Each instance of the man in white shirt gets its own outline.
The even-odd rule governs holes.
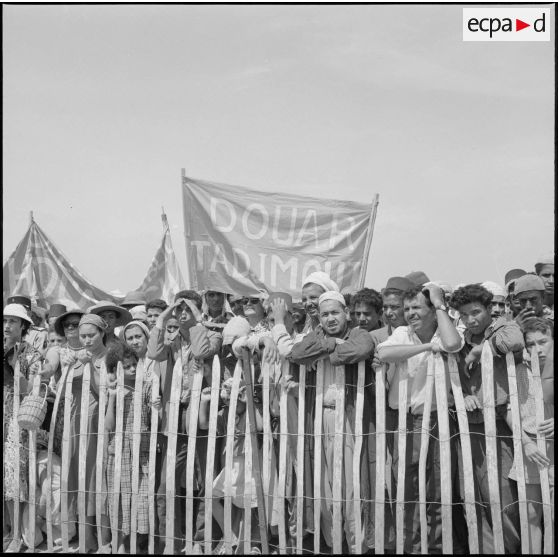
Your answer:
[[[391,367],[387,377],[389,414],[395,415],[402,403],[407,409],[407,443],[405,487],[404,552],[409,553],[421,553],[418,496],[418,475],[424,402],[426,394],[426,379],[430,354],[439,352],[456,353],[462,348],[464,342],[462,333],[455,328],[444,304],[444,294],[441,288],[430,283],[423,286],[419,285],[406,291],[403,297],[406,326],[397,327],[389,338],[378,346],[378,356],[381,361],[396,364]],[[439,438],[435,399],[433,397],[430,425],[430,440],[427,457],[426,474],[427,517],[429,526],[428,541],[428,553],[440,553],[442,549],[441,499]],[[399,401],[399,385],[406,368],[408,373],[407,401]],[[398,454],[396,441],[393,461],[394,471],[398,469]],[[453,402],[450,392],[450,383],[446,368],[448,401],[450,407]],[[452,445],[452,472],[457,469],[456,455]],[[450,434],[456,431],[455,421],[450,418]],[[460,550],[454,544],[454,553]]]

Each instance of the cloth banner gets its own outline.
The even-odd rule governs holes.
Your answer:
[[[176,259],[172,244],[169,225],[165,214],[162,215],[164,233],[162,242],[153,259],[145,278],[140,287],[136,290],[144,292],[148,301],[157,298],[162,299],[170,303],[174,300],[174,295],[179,291],[186,288],[184,280]]]
[[[28,295],[37,305],[47,308],[54,303],[65,304],[68,308],[77,307],[85,309],[101,300],[115,300],[114,296],[94,286],[75,268],[50,240],[33,219],[25,236],[3,266],[3,298],[5,303],[8,296],[15,294]]]
[[[241,187],[215,183],[183,177],[183,198],[186,244],[191,285],[195,290],[203,288],[244,295],[250,295],[262,291],[284,291],[299,299],[303,279],[313,271],[325,271],[340,287],[355,290],[363,286],[378,200],[378,196],[369,204],[257,191]]]

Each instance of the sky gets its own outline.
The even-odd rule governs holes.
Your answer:
[[[141,284],[162,237],[161,206],[167,213],[178,262],[186,273],[181,184],[181,168],[190,177],[274,192],[371,202],[376,192],[380,199],[365,285],[380,289],[389,277],[419,270],[452,284],[492,280],[503,284],[505,271],[518,267],[531,271],[539,255],[554,251],[554,29],[550,42],[462,42],[462,5],[196,5],[33,5],[3,5],[3,261],[15,249],[29,226],[29,211],[47,235],[89,280],[102,289],[126,292]]]

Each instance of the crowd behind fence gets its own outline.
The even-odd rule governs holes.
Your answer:
[[[205,554],[213,554],[216,541],[223,539],[224,553],[233,553],[232,523],[237,520],[232,493],[236,410],[242,380],[246,386],[245,458],[244,481],[247,488],[244,500],[243,538],[238,543],[241,551],[249,553],[257,540],[262,552],[301,553],[310,533],[310,551],[319,554],[323,551],[321,535],[323,455],[324,374],[335,374],[335,430],[333,434],[333,476],[335,480],[331,497],[333,553],[338,554],[374,548],[376,554],[405,551],[404,533],[406,460],[399,459],[395,468],[390,465],[395,443],[400,456],[407,454],[407,407],[399,405],[397,429],[389,430],[386,418],[386,364],[374,369],[369,377],[364,361],[359,363],[356,386],[354,432],[345,431],[345,367],[333,367],[327,359],[319,361],[314,370],[301,365],[290,404],[288,398],[288,384],[280,381],[290,375],[289,361],[255,366],[247,350],[234,369],[225,438],[218,436],[217,427],[223,371],[216,355],[210,377],[209,422],[203,445],[198,428],[204,367],[193,371],[190,388],[186,473],[183,482],[185,501],[183,553],[192,555],[198,543]],[[469,425],[455,356],[434,354],[429,357],[424,410],[422,420],[418,483],[421,551],[428,554],[428,530],[426,480],[426,456],[430,444],[439,444],[440,460],[442,552],[455,552],[452,533],[453,507],[462,504],[465,514],[469,554],[480,553],[479,538],[487,535],[479,532]],[[89,431],[90,420],[81,420],[78,434],[79,457],[77,510],[71,510],[68,491],[73,368],[64,368],[54,404],[49,434],[46,482],[46,530],[48,551],[54,550],[52,468],[56,422],[63,419],[59,510],[62,552],[70,551],[71,521],[76,520],[80,553],[86,551],[85,526],[90,498],[86,478],[88,437],[97,436],[94,499],[98,545],[103,546],[103,517],[112,499],[110,525],[113,552],[117,552],[120,500],[128,496],[121,485],[124,398],[122,374],[118,373],[112,491],[107,490],[107,437],[104,411],[108,398],[107,370],[103,363],[100,370],[97,430]],[[143,387],[149,381],[152,393],[158,393],[159,378],[155,375],[148,379],[139,365],[135,378],[132,471],[130,502],[130,553],[138,553],[137,530],[142,436],[148,440],[147,496],[149,508],[148,554],[158,551],[156,489],[159,413],[151,412],[149,432],[142,432],[140,424]],[[482,355],[483,410],[494,553],[504,554],[504,545],[497,461],[493,355],[487,342]],[[174,367],[166,451],[166,498],[165,553],[172,553],[175,546],[176,495],[183,488],[175,485],[175,473],[182,367]],[[506,354],[515,456],[522,553],[529,553],[527,502],[521,435],[522,430],[514,356]],[[363,415],[369,404],[367,386],[375,383],[375,443],[376,464],[374,500],[361,497],[361,457],[363,450]],[[19,507],[24,505],[31,552],[34,548],[37,511],[37,433],[31,430],[19,452],[29,452],[28,501],[15,500],[15,522],[19,521]],[[446,382],[451,385],[460,442],[459,470],[462,477],[463,503],[452,502],[452,484],[457,473],[451,469],[449,411]],[[553,489],[549,483],[548,468],[539,468],[544,522],[544,554],[553,554]],[[215,474],[218,445],[224,443],[224,529],[220,537],[215,531],[212,519],[220,495],[215,493]],[[544,419],[543,397],[537,353],[533,351],[531,359],[539,423]],[[81,417],[88,416],[92,374],[89,364],[85,365],[82,378]],[[194,541],[193,530],[200,497],[204,502],[204,541]],[[254,384],[261,385],[262,433],[258,433],[254,402]],[[199,451],[205,451],[202,497],[194,478]],[[307,379],[316,377],[313,419],[307,411]],[[346,467],[352,467],[352,500],[345,500],[343,479]],[[343,517],[351,511],[354,545],[343,545],[346,528]],[[435,401],[439,437],[430,434],[431,409]],[[366,532],[363,517],[365,507],[373,515],[374,533]],[[399,401],[407,401],[408,378],[404,374],[399,385]],[[14,383],[13,414],[17,416],[20,402],[18,381]],[[354,447],[351,465],[343,459],[349,436]],[[278,417],[270,411],[273,392],[278,394]],[[545,435],[537,434],[538,450],[547,453]],[[389,522],[394,526],[393,548],[385,527]],[[313,453],[312,470],[308,470],[307,451]],[[307,481],[312,483],[311,497],[304,493]],[[16,460],[16,479],[20,479],[20,459]],[[251,523],[253,507],[257,507],[257,522]]]

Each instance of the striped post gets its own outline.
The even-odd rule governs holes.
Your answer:
[[[255,407],[254,403],[253,370],[250,364],[250,351],[244,347],[243,352],[243,362],[244,376],[246,384],[246,403],[247,421],[250,425],[251,453],[253,468],[253,476],[255,483],[257,502],[259,530],[261,546],[261,550],[263,554],[269,554],[267,524],[261,472],[262,468],[261,461],[261,457],[258,449]]]
[[[193,554],[193,496],[194,474],[197,436],[199,417],[199,408],[203,377],[203,362],[196,362],[196,366],[192,376],[190,401],[188,411],[189,415],[187,453],[186,470],[186,491],[185,536],[186,540],[185,551],[186,556]]]
[[[101,364],[99,383],[99,401],[98,424],[98,433],[96,453],[96,511],[97,531],[98,547],[100,548],[104,545],[103,537],[102,520],[104,509],[105,499],[102,497],[104,490],[105,461],[106,440],[105,431],[105,424],[107,400],[107,372],[104,358]]]
[[[118,362],[117,373],[116,413],[115,418],[114,444],[115,452],[113,480],[113,493],[108,495],[112,498],[112,515],[111,520],[112,542],[112,551],[114,555],[118,552],[119,528],[119,511],[120,503],[119,498],[120,494],[122,461],[123,441],[124,405],[124,373],[122,367],[122,362]]]
[[[345,370],[343,366],[335,366],[336,395],[335,418],[334,450],[333,453],[333,477],[335,481],[332,488],[333,506],[333,550],[334,554],[341,554],[342,550],[343,532],[343,499],[345,495],[344,484],[343,457],[344,451],[345,401]]]
[[[88,427],[89,411],[89,405],[91,374],[91,364],[86,362],[83,366],[82,386],[80,416],[79,448],[78,485],[78,504],[79,526],[79,545],[80,553],[86,553],[86,520],[87,516],[86,501],[87,497],[86,482],[87,449],[89,437]]]
[[[262,395],[263,409],[263,416],[262,414],[263,425],[262,470],[263,488],[266,507],[266,517],[271,517],[273,496],[270,492],[272,439],[270,411],[270,377],[272,373],[272,366],[268,363],[262,363],[261,367],[263,379],[263,391]]]
[[[17,442],[14,467],[15,485],[14,504],[14,524],[12,527],[12,532],[14,539],[21,535],[20,514],[20,492],[21,488],[20,483],[20,455],[21,449],[20,444],[21,436],[21,432],[18,421],[18,416],[20,404],[20,397],[21,393],[20,386],[20,380],[21,376],[19,359],[16,354],[14,372],[14,389],[13,412],[13,418],[15,433],[15,439]]]
[[[183,361],[181,349],[178,359],[173,368],[167,420],[167,442],[166,471],[160,473],[166,475],[166,515],[165,538],[165,548],[164,553],[171,556],[174,552],[174,540],[175,504],[176,456],[178,428],[179,410],[180,400],[182,392]]]
[[[376,368],[375,372],[376,384],[376,460],[377,467],[376,469],[375,490],[375,511],[374,515],[375,533],[375,554],[384,554],[385,539],[384,541],[385,503],[386,469],[385,465],[386,455],[386,386],[385,384],[388,366],[389,365],[385,364]]]
[[[355,405],[355,437],[353,459],[353,509],[355,525],[355,544],[354,553],[359,554],[363,552],[363,536],[361,520],[361,493],[360,489],[361,483],[360,472],[361,456],[363,441],[363,418],[364,396],[365,368],[365,361],[360,361],[358,365],[357,390]]]
[[[252,460],[252,445],[250,425],[250,420],[248,415],[246,412],[245,429],[245,452],[244,487],[245,485],[246,491],[244,497],[244,510],[243,523],[244,527],[243,531],[244,537],[244,553],[249,555],[252,547],[251,542],[252,536],[251,532],[252,500],[252,494],[250,489],[248,487],[253,487],[252,478],[253,467]]]
[[[297,445],[296,474],[296,548],[297,554],[302,554],[303,550],[303,545],[304,529],[303,525],[304,513],[304,454],[305,432],[305,403],[306,381],[306,367],[301,364],[299,375],[298,412],[298,428]]]
[[[213,360],[212,367],[211,397],[210,401],[209,422],[207,450],[207,463],[205,475],[205,521],[204,539],[205,555],[212,555],[212,532],[213,510],[213,487],[215,464],[215,457],[218,409],[221,373],[221,369],[219,357],[215,355]]]
[[[234,445],[235,427],[236,411],[240,381],[242,373],[242,365],[239,358],[234,371],[229,406],[229,410],[227,422],[226,444],[225,467],[224,504],[224,530],[225,550],[226,554],[232,554],[233,550],[232,545],[233,536],[231,527],[232,525],[232,474]]]
[[[156,480],[157,443],[159,416],[157,409],[152,408],[151,413],[151,424],[150,437],[148,485],[149,511],[149,526],[148,549],[149,556],[155,554],[155,526],[156,522],[155,503],[155,478]],[[158,375],[154,372],[152,378],[152,398],[155,399],[159,396],[160,386],[160,380]]]
[[[510,404],[512,421],[512,428],[514,444],[514,458],[519,504],[521,542],[522,553],[528,554],[530,547],[529,541],[530,541],[525,475],[523,455],[522,432],[522,426],[520,413],[518,388],[515,363],[513,353],[509,352],[506,355],[509,389]]]
[[[550,491],[548,467],[539,468],[543,507],[544,529],[544,554],[553,554],[553,514]],[[540,368],[537,347],[532,348],[531,355],[534,395],[538,403],[536,407],[536,420],[538,425],[544,421],[544,400],[540,375]],[[537,448],[546,456],[547,452],[546,445],[546,436],[537,431]]]
[[[281,512],[278,519],[279,523],[278,527],[279,549],[280,554],[287,554],[286,524],[284,511],[285,507],[285,491],[287,467],[287,451],[289,444],[289,436],[287,418],[287,391],[283,383],[280,393],[280,434],[279,457],[278,486],[278,494],[279,504]],[[282,375],[285,376],[289,374],[289,363],[285,360],[282,364]]]
[[[421,548],[422,554],[428,554],[428,535],[427,512],[426,475],[426,469],[430,437],[430,423],[434,383],[434,360],[432,354],[428,359],[428,365],[425,390],[425,399],[423,411],[421,434],[421,442],[419,460],[419,473],[418,477],[419,487],[419,506],[420,526]]]
[[[436,398],[440,452],[441,494],[442,522],[442,550],[444,554],[453,554],[453,542],[452,535],[453,531],[452,522],[452,483],[450,435],[447,382],[445,364],[440,354],[434,354],[434,381],[436,393]]]
[[[61,378],[57,387],[49,431],[50,433],[48,441],[47,458],[46,507],[47,544],[48,552],[54,552],[54,541],[52,519],[52,512],[54,504],[52,493],[53,463],[54,443],[54,434],[56,427],[60,405],[63,395],[63,390],[70,368],[65,366],[62,371]]]
[[[399,395],[398,399],[399,403],[398,418],[398,469],[396,501],[396,554],[402,554],[404,550],[404,537],[405,533],[404,526],[405,502],[405,480],[406,458],[406,418],[408,406],[408,374],[407,361],[404,360],[399,381]]]
[[[72,387],[74,371],[73,365],[69,365],[67,377],[65,384],[60,386],[60,390],[64,389],[64,414],[62,446],[61,471],[61,528],[62,548],[64,553],[69,553],[69,532],[68,528],[69,522],[68,493],[68,482],[70,462],[70,435],[71,429]],[[72,441],[72,444],[76,442]]]
[[[464,399],[456,360],[454,355],[450,354],[448,357],[448,365],[450,373],[450,378],[456,409],[460,433],[463,473],[465,481],[464,484],[464,497],[465,503],[466,519],[468,530],[469,550],[471,554],[479,554],[479,537],[477,521],[473,469],[473,464],[467,414],[464,403]]]
[[[314,553],[319,555],[320,551],[321,517],[321,506],[322,458],[322,439],[323,431],[322,427],[323,419],[324,364],[324,359],[318,361],[316,371],[316,393],[315,406],[314,429],[314,480],[313,484],[314,506]]]
[[[36,520],[36,496],[37,474],[37,456],[36,439],[37,433],[33,430],[28,431],[29,457],[28,465],[29,479],[28,487],[29,485],[29,500],[27,508],[28,515],[29,535],[29,543],[28,552],[33,552],[35,548]],[[37,375],[37,377],[40,383],[40,376]]]
[[[137,554],[137,531],[138,509],[139,478],[141,465],[140,457],[141,441],[142,435],[141,428],[142,408],[144,403],[143,390],[145,370],[144,358],[137,363],[133,402],[133,423],[132,446],[132,464],[131,487],[132,487],[130,517],[130,554]]]
[[[504,545],[499,486],[497,452],[497,437],[495,410],[493,365],[493,355],[489,343],[484,342],[481,358],[483,402],[482,400],[485,431],[486,455],[489,493],[494,543],[494,553],[499,554],[504,554],[505,549]]]

